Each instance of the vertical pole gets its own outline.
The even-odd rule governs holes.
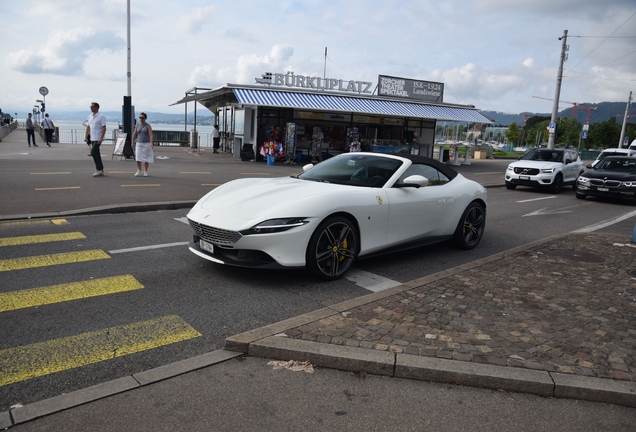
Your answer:
[[[564,30],[563,36],[558,39],[562,40],[562,47],[561,51],[559,67],[557,77],[553,106],[551,118],[551,123],[556,125],[558,120],[558,106],[559,102],[562,79],[563,69],[563,64],[566,58],[567,44],[567,38],[568,30]],[[549,133],[548,146],[549,149],[554,149],[556,131]]]
[[[630,90],[630,92],[627,104],[623,121],[621,133],[619,140],[618,148],[622,148],[622,146],[623,140],[625,135],[626,125],[628,121],[628,115],[631,102],[632,93]]]

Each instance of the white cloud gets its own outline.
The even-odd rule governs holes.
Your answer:
[[[197,66],[192,72],[188,83],[192,86],[219,86],[227,83],[244,84],[254,84],[254,77],[260,77],[263,72],[275,72],[281,70],[287,70],[286,65],[294,54],[294,48],[288,45],[274,45],[267,55],[259,56],[254,54],[250,55],[243,55],[238,58],[234,68],[216,68],[212,65],[208,64],[201,66]]]
[[[109,31],[97,31],[89,29],[82,29],[76,28],[68,31],[56,30],[51,32],[46,40],[37,51],[33,47],[9,53],[6,58],[6,63],[9,68],[25,73],[32,74],[49,73],[63,75],[83,75],[84,61],[94,52],[103,50],[108,51],[122,48],[123,40]]]
[[[522,62],[522,63],[524,66],[529,68],[533,67],[535,63],[534,59],[530,58],[527,59]]]
[[[204,26],[211,23],[211,19],[217,7],[213,5],[196,8],[189,14],[181,17],[178,21],[175,32],[176,36],[181,37],[188,35],[193,35],[201,31]]]

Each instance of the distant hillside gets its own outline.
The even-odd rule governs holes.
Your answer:
[[[596,104],[582,104],[576,108],[576,118],[581,124],[585,124],[588,116],[588,106],[594,108],[590,110],[590,124],[593,124],[605,121],[613,117],[616,118],[617,122],[622,124],[626,105],[624,102],[603,102]],[[520,126],[524,124],[525,118],[524,114],[531,116],[545,116],[550,117],[552,113],[532,113],[526,112],[518,114],[504,113],[492,111],[480,111],[480,113],[493,120],[496,125],[507,126],[514,121]],[[568,108],[558,112],[558,118],[568,117],[572,117],[573,108]],[[636,115],[628,120],[633,123],[636,123]]]

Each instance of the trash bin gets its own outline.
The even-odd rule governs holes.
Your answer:
[[[303,152],[301,151],[296,151],[296,160],[297,162],[301,162],[302,160]]]
[[[446,162],[450,160],[450,150],[448,149],[444,149],[443,152],[443,157],[442,162]]]
[[[267,155],[267,165],[275,165],[275,160],[276,156],[274,155]]]

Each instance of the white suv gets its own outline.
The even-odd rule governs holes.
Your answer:
[[[628,148],[612,148],[603,150],[592,163],[590,167],[595,167],[600,161],[606,157],[611,156],[630,156],[628,157],[636,156],[636,145],[633,149],[631,146]]]
[[[514,189],[519,185],[546,188],[554,193],[558,193],[564,185],[571,185],[576,188],[576,179],[586,169],[577,152],[569,149],[555,149],[537,148],[529,151],[516,162],[511,163],[508,167],[505,174],[505,181],[507,189]]]

